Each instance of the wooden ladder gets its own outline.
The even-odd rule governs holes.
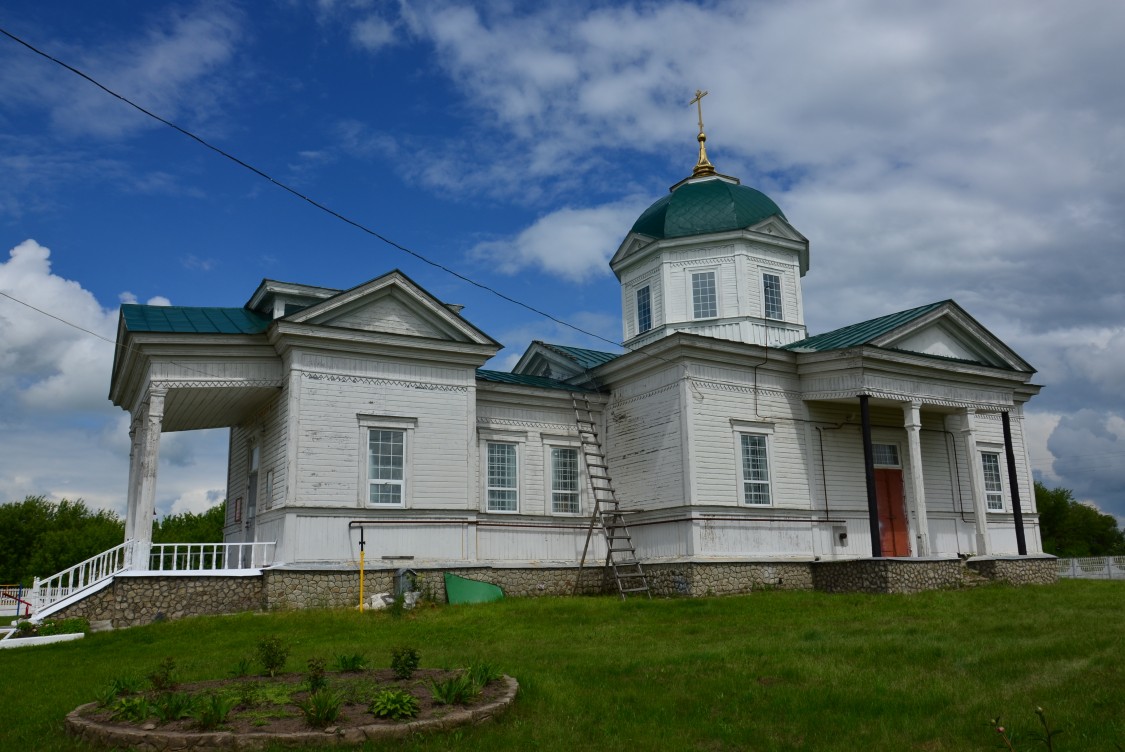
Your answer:
[[[594,502],[593,509],[574,590],[577,594],[594,529],[600,527],[604,534],[607,550],[606,565],[613,573],[621,599],[642,594],[651,599],[651,594],[641,562],[637,558],[633,543],[615,492],[587,394],[571,393],[576,425],[581,439],[582,451]]]

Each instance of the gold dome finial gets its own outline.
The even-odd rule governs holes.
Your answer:
[[[715,175],[716,171],[714,167],[708,159],[705,146],[706,138],[704,131],[701,106],[701,101],[703,97],[708,95],[708,91],[697,90],[694,98],[688,103],[697,105],[699,128],[699,133],[697,137],[699,144],[699,156],[698,161],[692,172],[692,177],[698,177]]]

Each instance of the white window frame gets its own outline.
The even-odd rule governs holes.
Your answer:
[[[872,441],[873,455],[873,465],[878,468],[895,469],[903,469],[901,446],[896,442],[884,442]],[[878,461],[875,450],[875,446],[880,446],[893,447],[896,461],[895,465]]]
[[[651,284],[647,284],[636,289],[635,297],[635,306],[637,335],[650,331],[653,327],[652,304],[652,293]],[[648,327],[642,327],[641,305],[641,293],[646,292],[647,301],[646,299]]]
[[[1005,511],[1004,498],[1003,471],[1003,464],[999,452],[985,450],[980,452],[982,478],[983,482],[982,487],[985,494],[985,504],[987,512],[1001,513]],[[985,460],[989,456],[995,463],[995,478],[990,480],[989,469]]]
[[[545,471],[544,476],[545,504],[544,508],[549,515],[566,516],[582,516],[584,507],[586,480],[580,442],[550,440],[544,442],[544,463]],[[575,487],[573,491],[568,491],[555,488],[555,450],[566,450],[574,452],[576,461]],[[554,497],[555,493],[574,493],[577,507],[574,511],[561,511],[555,508]]]
[[[774,479],[775,462],[772,455],[773,447],[774,425],[769,423],[731,419],[733,433],[735,462],[737,469],[737,478],[736,499],[739,506],[757,508],[767,508],[777,506],[776,486]],[[766,480],[747,477],[743,453],[743,436],[760,437],[763,441],[765,449],[766,471]],[[746,487],[748,483],[765,485],[769,500],[766,504],[747,502]]]
[[[768,271],[761,272],[762,288],[762,306],[763,318],[773,321],[785,321],[784,288],[782,275]],[[777,316],[771,316],[768,302],[766,278],[771,277],[777,280]]]
[[[719,318],[722,308],[720,291],[721,285],[719,267],[696,267],[688,269],[687,280],[687,300],[690,307],[690,319],[696,321],[710,320]],[[696,316],[696,303],[694,279],[697,276],[711,274],[714,285],[714,296],[715,314],[708,316]]]
[[[525,449],[527,438],[526,432],[505,431],[492,429],[482,429],[478,430],[480,441],[480,463],[481,511],[490,514],[521,514],[523,496],[523,475],[526,456]],[[495,487],[490,485],[489,468],[489,444],[511,445],[515,447],[516,473],[516,484],[514,489],[506,487]],[[496,509],[491,506],[489,495],[492,490],[515,490],[515,509]]]
[[[357,415],[358,427],[359,473],[358,506],[371,509],[398,509],[410,507],[413,484],[411,478],[413,463],[412,455],[414,443],[414,432],[417,425],[417,419],[412,417],[373,415]],[[382,481],[400,487],[400,501],[396,503],[379,503],[370,501],[370,489],[372,480],[369,476],[370,464],[370,440],[372,431],[384,431],[402,433],[403,455],[402,478],[397,481]]]

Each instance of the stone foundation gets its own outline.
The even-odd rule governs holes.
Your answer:
[[[93,622],[107,622],[116,628],[144,624],[163,619],[254,610],[288,610],[355,607],[359,602],[359,571],[351,567],[306,569],[286,568],[268,569],[256,576],[118,576],[110,586],[55,614],[51,618],[84,617]],[[647,564],[645,569],[653,596],[697,597],[746,593],[761,589],[814,590],[831,593],[912,593],[963,586],[963,565],[959,559],[876,559],[808,562],[694,562]],[[614,594],[618,591],[607,567],[590,567],[516,568],[482,566],[434,569],[417,568],[417,587],[431,600],[446,602],[443,572],[500,586],[508,597],[524,597],[572,595],[578,578],[580,595]],[[966,562],[972,571],[988,579],[1018,585],[1055,583],[1058,576],[1054,557],[977,557]],[[394,591],[395,569],[368,569],[365,573],[365,596]]]
[[[251,610],[260,610],[265,607],[261,577],[205,576],[122,576],[118,575],[109,586],[72,605],[53,614],[48,618],[55,619],[83,617],[92,622],[107,622],[115,628],[145,624],[165,619],[178,619],[190,616],[225,614]]]
[[[1033,557],[975,557],[968,560],[966,566],[981,575],[991,580],[1007,582],[1014,585],[1053,584],[1058,581],[1057,557],[1049,555]]]
[[[709,563],[688,562],[680,564],[653,564],[644,566],[650,588],[654,595],[699,597],[717,595],[740,594],[762,589],[810,590],[813,586],[813,581],[810,562],[787,562],[781,563],[739,562]]]
[[[959,559],[941,560],[875,559],[871,560],[823,561],[813,563],[812,578],[816,590],[831,593],[914,593],[930,590],[960,587],[962,580],[962,565]]]

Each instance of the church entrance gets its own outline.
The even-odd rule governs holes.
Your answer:
[[[878,510],[881,550],[884,557],[910,557],[908,520],[905,512],[903,475],[897,445],[889,444],[874,445],[876,498]]]

